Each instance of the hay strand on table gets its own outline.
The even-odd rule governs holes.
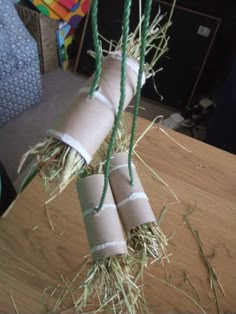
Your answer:
[[[200,309],[203,314],[207,314],[207,312],[204,305],[203,306],[200,302],[189,295],[184,291],[170,282],[169,280],[165,280],[151,274],[147,272],[144,273],[153,278],[157,280],[165,285],[169,286],[170,287],[174,290],[188,302],[189,301],[190,301],[196,306]]]
[[[219,298],[217,290],[217,285],[220,290],[223,296],[225,297],[226,295],[222,285],[218,276],[214,268],[210,262],[204,250],[198,231],[194,229],[188,217],[192,214],[195,208],[196,207],[192,208],[191,208],[189,212],[185,215],[183,217],[186,225],[194,237],[195,240],[198,246],[199,250],[200,257],[202,261],[206,268],[209,275],[209,281],[211,289],[213,292],[217,308],[217,313],[220,314],[221,310]]]
[[[10,297],[12,301],[14,308],[15,314],[19,314],[19,312],[16,305],[15,301],[12,294],[10,294]]]

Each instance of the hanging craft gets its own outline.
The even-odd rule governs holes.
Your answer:
[[[54,314],[62,308],[70,307],[68,309],[81,313],[97,313],[103,311],[111,311],[115,313],[133,313],[146,311],[146,304],[142,289],[138,283],[138,279],[141,277],[140,268],[140,264],[137,259],[128,253],[127,244],[117,210],[110,187],[108,186],[102,209],[97,214],[97,210],[103,190],[103,184],[104,180],[103,167],[104,162],[93,162],[93,165],[83,169],[78,178],[77,185],[77,190],[82,214],[84,221],[90,252],[90,258],[84,263],[71,281],[66,286],[58,284],[55,288],[51,286],[45,289],[44,298],[42,306],[51,308]],[[53,293],[48,294],[46,299],[46,293],[49,289],[53,289]],[[53,295],[53,301],[49,298]]]
[[[91,256],[93,260],[90,269],[88,270],[87,277],[81,286],[82,288],[82,294],[75,302],[75,309],[78,311],[83,311],[92,303],[99,304],[97,310],[114,309],[118,312],[120,311],[134,313],[136,307],[140,307],[142,298],[141,291],[134,281],[134,270],[136,266],[136,262],[132,257],[128,255],[127,245],[125,240],[114,200],[112,194],[111,189],[108,187],[103,206],[98,214],[96,210],[100,200],[103,189],[104,175],[94,173],[78,180],[77,189],[88,238]]]
[[[153,213],[136,170],[132,162],[136,125],[142,86],[147,78],[154,75],[153,67],[159,59],[167,50],[168,39],[165,35],[170,24],[170,19],[161,29],[159,23],[163,17],[159,13],[149,25],[152,0],[147,0],[144,10],[144,15],[134,33],[129,35],[129,20],[131,4],[131,0],[125,0],[123,21],[124,25],[121,40],[107,52],[107,56],[103,58],[101,48],[98,42],[98,34],[94,28],[95,53],[98,61],[95,73],[85,87],[81,89],[75,101],[57,121],[44,139],[30,151],[26,153],[25,158],[32,154],[37,156],[37,165],[47,181],[54,179],[59,181],[60,193],[74,177],[79,174],[77,189],[85,224],[92,261],[85,280],[79,287],[81,294],[77,299],[73,298],[75,311],[84,313],[88,311],[96,312],[105,311],[117,313],[130,313],[143,312],[145,303],[142,291],[138,285],[137,280],[143,272],[142,262],[148,255],[159,260],[167,257],[166,251],[167,239],[161,231]],[[121,144],[118,139],[123,112],[136,93],[136,98],[130,137],[121,150],[116,149]],[[96,152],[107,136],[111,129],[108,148],[99,167],[88,166]],[[135,254],[129,255],[126,241],[123,235],[119,215],[126,233],[129,247]],[[96,16],[97,0],[92,2],[92,16]],[[153,50],[152,58],[149,63],[145,63],[145,56]],[[158,45],[153,44],[159,41]],[[109,180],[112,186],[111,190]]]
[[[20,167],[29,155],[37,155],[37,160],[35,167],[40,166],[41,174],[45,179],[45,182],[48,187],[49,182],[55,180],[60,180],[59,187],[61,191],[81,169],[85,164],[89,164],[97,150],[110,131],[113,125],[119,101],[119,92],[118,87],[120,83],[120,54],[107,56],[103,61],[100,86],[91,99],[88,96],[91,80],[88,81],[88,85],[81,89],[75,100],[62,116],[60,116],[52,129],[48,130],[47,135],[42,141],[31,149],[25,154]],[[138,66],[135,62],[130,63],[128,58],[127,68],[125,108],[127,107],[134,95],[137,81],[137,72]]]
[[[167,50],[168,39],[166,33],[171,23],[170,19],[160,28],[160,23],[164,16],[159,12],[149,26],[149,20],[152,0],[148,0],[145,7],[144,15],[133,34],[129,34],[130,0],[125,0],[123,18],[124,22],[123,33],[121,39],[116,46],[112,46],[106,57],[102,57],[102,51],[99,42],[96,22],[97,12],[97,0],[93,0],[91,11],[95,49],[97,64],[95,74],[80,91],[74,101],[58,119],[54,125],[46,134],[41,141],[24,154],[19,167],[19,172],[29,156],[36,156],[29,173],[25,180],[27,184],[33,174],[39,171],[47,190],[51,182],[56,182],[57,186],[52,192],[52,198],[62,191],[73,179],[85,165],[89,164],[95,153],[112,128],[112,138],[107,157],[107,164],[105,168],[105,182],[104,191],[99,207],[101,207],[107,186],[110,162],[115,138],[120,120],[124,110],[133,98],[137,89],[136,108],[138,109],[141,88],[147,78],[155,74],[153,68],[159,59]],[[144,57],[152,51],[152,57],[148,63],[144,63]],[[139,111],[134,116],[135,123]],[[135,135],[135,126],[132,134]]]

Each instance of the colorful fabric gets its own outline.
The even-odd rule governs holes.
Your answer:
[[[62,19],[73,27],[76,27],[79,23],[82,17],[86,14],[89,9],[91,0],[30,0],[37,8],[42,13],[47,16],[53,19]]]
[[[0,7],[2,11],[0,18],[0,126],[15,116],[35,104],[39,102],[41,94],[41,80],[37,47],[35,42],[26,29],[19,17],[11,1],[7,0],[0,0]]]

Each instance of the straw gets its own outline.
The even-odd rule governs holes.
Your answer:
[[[138,308],[143,307],[144,302],[139,288],[135,283],[130,273],[132,272],[133,266],[133,259],[128,256],[117,256],[113,257],[107,257],[98,260],[93,263],[87,274],[87,278],[82,285],[83,291],[82,295],[75,301],[75,310],[85,313],[87,306],[93,306],[97,309],[92,312],[96,313],[106,309],[106,310],[114,308],[118,311],[122,312],[135,313],[137,307]]]
[[[172,288],[173,289],[187,301],[190,301],[196,306],[200,309],[203,314],[207,314],[206,310],[205,310],[203,305],[199,303],[199,301],[194,299],[194,298],[187,294],[186,292],[172,284],[170,281],[164,280],[147,272],[144,273],[146,274],[162,283]]]
[[[145,74],[147,78],[155,75],[159,70],[155,71],[153,69],[159,60],[168,50],[168,46],[169,36],[167,36],[167,32],[172,23],[171,24],[170,18],[164,25],[160,25],[161,21],[165,18],[165,14],[161,14],[160,8],[155,17],[151,23],[149,29],[147,36],[147,42],[145,54],[146,55],[152,56],[149,61],[145,64],[144,69]],[[134,31],[130,33],[129,38],[127,50],[127,55],[133,58],[137,61],[139,61],[140,55],[140,49],[142,37],[141,31],[141,26],[143,19],[140,14],[140,19],[138,24]],[[113,40],[109,51],[103,50],[104,53],[116,53],[117,51],[121,51],[122,45],[122,37],[115,45]],[[105,38],[100,35],[103,40]]]
[[[220,303],[218,294],[217,289],[217,285],[220,290],[223,296],[225,297],[226,295],[218,276],[214,268],[210,262],[204,250],[198,231],[194,229],[188,217],[192,214],[195,208],[191,208],[189,212],[185,215],[183,217],[186,225],[191,232],[199,248],[199,251],[200,257],[202,261],[206,268],[209,275],[209,280],[210,286],[213,292],[217,308],[217,313],[221,313]]]
[[[10,296],[13,304],[15,313],[18,314],[19,314],[19,312],[16,305],[15,301],[11,293]]]
[[[56,196],[63,191],[68,184],[81,170],[85,164],[85,162],[78,152],[66,144],[55,138],[50,136],[45,136],[47,137],[42,138],[40,142],[33,147],[32,147],[23,155],[18,169],[18,174],[22,169],[24,164],[29,156],[33,157],[35,161],[33,165],[34,168],[27,174],[21,187],[20,192],[25,188],[27,184],[31,181],[35,174],[39,172],[45,186],[45,190]],[[52,188],[51,183],[56,183],[57,184],[56,188]]]

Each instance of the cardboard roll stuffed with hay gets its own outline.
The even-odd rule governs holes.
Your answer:
[[[52,198],[59,194],[75,177],[85,165],[89,164],[95,153],[113,126],[114,137],[123,112],[137,92],[136,108],[138,108],[140,97],[140,90],[145,79],[155,74],[153,68],[159,59],[167,50],[168,37],[166,33],[171,23],[169,19],[161,28],[159,24],[163,17],[159,12],[150,25],[149,22],[152,0],[147,0],[143,17],[134,32],[129,35],[130,0],[125,0],[123,17],[124,25],[121,40],[114,46],[112,41],[106,57],[102,57],[102,50],[99,44],[96,18],[97,0],[93,0],[91,11],[97,66],[94,76],[78,94],[74,101],[57,120],[41,141],[24,154],[19,167],[19,172],[26,160],[33,155],[33,161],[21,189],[25,187],[35,174],[39,172],[47,190],[51,191]],[[149,63],[144,62],[145,55],[152,53]],[[50,182],[56,183],[56,188],[50,189]],[[111,158],[112,146],[108,158]]]
[[[98,210],[104,190],[104,168],[105,162],[104,157],[107,146],[105,141],[97,153],[96,158],[92,160],[91,165],[85,167],[81,170],[77,180],[76,187],[87,236],[89,249],[89,256],[76,272],[74,278],[62,282],[56,286],[51,286],[45,289],[44,293],[42,306],[51,310],[55,313],[62,308],[81,313],[98,313],[104,311],[112,311],[115,313],[132,313],[147,312],[147,307],[142,287],[143,265],[138,258],[129,252],[127,244],[127,239],[117,209],[109,183],[102,206],[98,212]],[[52,288],[52,293],[47,292]]]
[[[136,283],[134,275],[137,268],[137,263],[135,259],[128,255],[128,249],[116,207],[110,187],[108,187],[103,205],[99,212],[96,211],[103,191],[104,176],[102,173],[89,175],[78,180],[77,185],[77,189],[87,234],[92,260],[85,281],[81,284],[82,293],[80,297],[75,301],[74,306],[77,311],[84,312],[90,306],[97,307],[95,311],[114,309],[118,312],[124,312],[135,313],[137,307],[140,309],[143,303],[143,297],[140,289]]]
[[[168,254],[167,252],[168,240],[162,231],[151,207],[148,196],[145,192],[141,181],[134,163],[132,159],[130,164],[129,156],[130,136],[131,120],[129,115],[125,115],[120,121],[118,131],[115,139],[114,150],[110,165],[109,174],[109,182],[117,208],[124,230],[126,234],[128,247],[131,251],[140,261],[143,260],[146,264],[146,258],[151,258],[153,263],[155,261],[163,262],[164,260],[168,260]],[[105,157],[106,148],[110,140],[108,137],[99,151],[103,160]],[[134,145],[134,152],[139,142],[149,129],[149,126],[136,141]],[[132,168],[133,179],[133,183],[131,185],[130,168]]]
[[[167,240],[157,223],[135,168],[134,177],[134,187],[131,186],[128,171],[128,157],[126,152],[115,153],[111,160],[110,180],[102,206],[98,213],[98,210],[104,187],[104,177],[103,170],[105,161],[93,161],[91,166],[83,168],[77,182],[77,190],[89,244],[90,260],[85,262],[73,279],[65,285],[54,287],[59,293],[53,311],[55,312],[62,306],[68,306],[68,293],[72,296],[73,306],[69,305],[69,309],[81,313],[97,313],[103,311],[112,311],[116,313],[141,313],[148,312],[143,291],[143,279],[144,268],[147,264],[147,257],[151,257],[156,260],[162,261],[166,256],[166,250]],[[99,160],[104,158],[103,150],[106,151],[107,142],[104,142],[98,153]],[[119,141],[119,145],[115,148],[126,146]],[[81,281],[80,277],[85,278]]]
[[[102,65],[102,71],[98,90],[94,94],[92,98],[89,97],[90,84],[92,83],[92,79],[81,89],[73,102],[57,120],[52,128],[48,130],[46,136],[42,138],[42,141],[37,144],[24,155],[18,171],[20,171],[26,159],[31,155],[36,155],[35,168],[39,168],[41,174],[47,187],[50,182],[57,181],[61,191],[71,181],[85,165],[90,163],[94,155],[112,128],[118,108],[120,94],[119,90],[120,80],[120,70],[121,58],[120,54],[112,54],[104,58]],[[125,89],[125,96],[124,110],[132,99],[135,94],[137,79],[138,63],[128,57],[127,62],[127,73]]]
[[[144,190],[143,186],[137,172],[135,165],[132,163],[134,179],[134,185],[130,186],[130,180],[128,168],[128,152],[120,152],[114,154],[111,162],[111,166],[109,178],[110,183],[113,194],[119,214],[121,220],[128,239],[128,245],[134,254],[138,255],[142,258],[144,256],[150,257],[156,260],[161,261],[166,258],[168,259],[166,248],[168,244],[167,239],[161,230],[155,217],[149,202],[148,197]]]
[[[77,190],[82,214],[84,221],[89,247],[90,257],[80,266],[73,279],[68,281],[66,286],[64,281],[55,287],[51,286],[46,289],[48,297],[44,294],[43,308],[50,309],[50,313],[58,313],[62,309],[67,309],[73,312],[84,313],[98,313],[102,312],[127,313],[146,312],[145,307],[145,302],[142,290],[137,283],[139,277],[140,267],[137,259],[128,254],[128,248],[110,186],[108,187],[102,208],[98,213],[97,211],[103,190],[104,176],[102,162],[100,167],[91,166],[84,168],[77,183]],[[53,292],[47,292],[53,288]]]

